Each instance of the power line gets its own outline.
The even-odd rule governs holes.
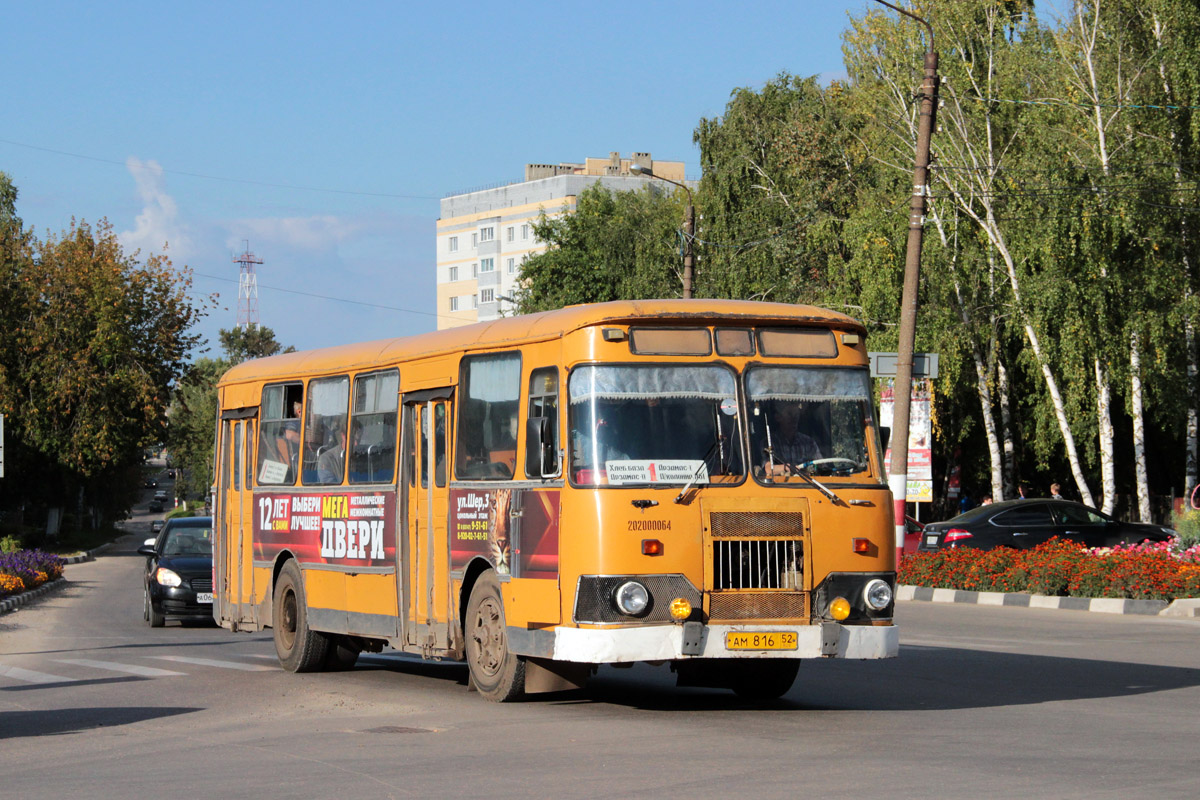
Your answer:
[[[432,312],[428,312],[345,298],[331,296],[280,287],[271,286],[259,283],[259,288],[325,300],[352,304],[385,310],[442,318],[442,315]],[[201,277],[231,283],[239,283],[233,279],[200,272],[192,270],[192,274]]]
[[[235,178],[162,168],[165,174],[184,176],[214,181],[284,189],[345,195],[399,199],[428,200],[440,200],[441,198],[432,196],[336,189],[289,184],[284,184],[248,179]],[[64,151],[0,138],[0,143],[48,153],[101,163],[126,167],[127,162]]]

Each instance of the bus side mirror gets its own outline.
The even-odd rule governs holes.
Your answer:
[[[558,473],[557,455],[555,450],[552,423],[552,419],[547,417],[530,417],[527,422],[527,441],[530,454],[539,471],[538,478],[556,477]]]

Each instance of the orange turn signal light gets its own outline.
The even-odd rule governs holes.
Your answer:
[[[663,544],[660,540],[652,539],[644,539],[642,542],[642,555],[658,556],[663,554],[664,550]]]
[[[871,548],[871,543],[869,539],[863,538],[854,538],[852,544],[853,548],[853,552],[864,554],[869,553]]]

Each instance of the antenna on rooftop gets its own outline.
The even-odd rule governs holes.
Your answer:
[[[264,264],[263,259],[257,257],[250,251],[248,240],[244,240],[245,244],[245,249],[244,253],[234,258],[233,262],[240,265],[239,282],[238,317],[237,326],[245,330],[258,326],[258,295],[257,276],[255,270],[255,265]]]

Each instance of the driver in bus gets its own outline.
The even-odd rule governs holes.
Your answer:
[[[767,459],[765,466],[773,476],[784,476],[792,474],[793,468],[824,457],[816,440],[800,428],[801,411],[798,402],[780,403],[770,421],[771,427],[771,443],[773,459]]]

